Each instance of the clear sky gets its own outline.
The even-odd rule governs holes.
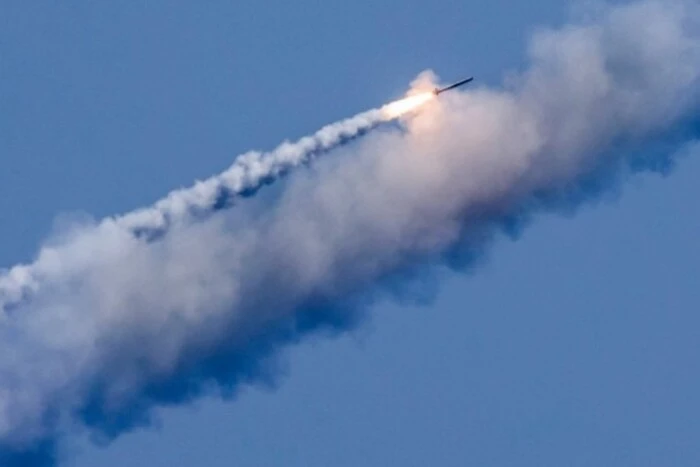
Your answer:
[[[443,277],[435,302],[421,307],[382,303],[372,308],[369,320],[357,332],[337,339],[312,339],[286,352],[284,376],[275,388],[248,388],[233,403],[207,399],[191,407],[162,410],[160,427],[126,435],[107,447],[82,446],[69,466],[387,466],[697,466],[700,462],[700,379],[696,368],[700,348],[698,215],[700,160],[687,158],[668,177],[644,176],[633,180],[618,194],[569,218],[542,216],[518,242],[497,244],[485,265],[472,274]],[[447,82],[471,75],[492,85],[523,65],[528,36],[538,27],[566,23],[571,6],[555,0],[470,2],[462,0],[383,2],[270,1],[264,2],[185,1],[101,2],[5,1],[0,8],[0,265],[29,260],[59,214],[87,213],[97,217],[127,211],[154,201],[168,191],[225,168],[235,155],[253,148],[270,149],[285,138],[297,138],[329,123],[400,96],[416,73],[431,67]]]

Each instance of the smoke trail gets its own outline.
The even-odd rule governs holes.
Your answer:
[[[252,151],[239,156],[227,170],[187,188],[173,191],[152,206],[134,211],[123,216],[103,220],[102,224],[113,224],[130,232],[135,236],[151,240],[159,238],[175,223],[190,222],[194,216],[209,214],[230,206],[236,197],[254,194],[261,186],[282,176],[296,166],[309,162],[313,157],[347,143],[385,122],[401,116],[389,105],[361,113],[353,117],[324,127],[311,136],[307,136],[293,143],[286,141],[269,153]],[[41,259],[32,265],[17,265],[0,277],[0,310],[9,308],[27,297],[39,287],[42,272]]]
[[[220,210],[206,217],[178,215],[177,222],[154,222],[141,212],[125,221],[111,220],[76,228],[45,246],[34,262],[3,277],[5,295],[10,284],[31,284],[31,297],[19,302],[0,319],[0,452],[2,465],[53,464],[59,440],[82,429],[109,438],[148,422],[153,407],[184,403],[208,391],[233,397],[242,384],[266,383],[275,378],[275,353],[314,331],[342,332],[357,324],[364,306],[409,272],[428,271],[441,263],[460,268],[470,267],[503,232],[514,237],[537,212],[569,210],[616,186],[629,175],[642,170],[664,170],[700,131],[700,7],[692,2],[651,0],[603,10],[594,21],[536,34],[530,47],[531,65],[510,89],[454,93],[429,103],[399,131],[376,131],[287,179],[283,191],[272,207],[254,198],[233,210]],[[205,213],[216,209],[216,189],[199,199],[195,188],[181,211],[175,201],[168,213],[187,213],[196,205]],[[134,235],[130,228],[143,225],[168,232],[151,242]],[[265,177],[251,178],[253,188]],[[232,185],[238,193],[249,185]],[[279,174],[268,168],[262,174]]]
[[[151,207],[133,212],[116,219],[117,223],[137,233],[145,231],[161,231],[167,229],[171,221],[181,221],[193,212],[210,212],[220,206],[227,204],[231,198],[246,192],[253,192],[265,182],[276,178],[320,153],[338,146],[366,132],[387,119],[387,114],[381,109],[373,109],[337,123],[326,126],[314,134],[303,138],[293,143],[285,142],[270,153],[249,152],[238,157],[229,169],[204,181],[197,182],[193,187],[174,191]]]

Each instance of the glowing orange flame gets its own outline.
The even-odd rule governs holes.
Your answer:
[[[390,120],[401,116],[418,108],[435,98],[435,94],[432,92],[425,92],[423,93],[407,97],[403,99],[395,101],[383,106],[381,110],[386,119]]]

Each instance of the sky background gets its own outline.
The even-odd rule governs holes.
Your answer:
[[[314,338],[284,353],[284,374],[276,388],[248,388],[232,403],[207,398],[194,406],[160,411],[160,428],[130,433],[107,447],[78,446],[69,466],[426,466],[696,466],[700,464],[700,379],[697,362],[700,349],[700,245],[696,200],[700,198],[700,159],[689,157],[669,177],[641,176],[597,205],[585,207],[573,218],[542,216],[518,242],[497,242],[485,265],[471,274],[443,276],[435,302],[422,307],[381,303],[371,309],[370,318],[357,332],[335,339]],[[324,125],[401,96],[410,80],[422,69],[432,68],[447,82],[474,74],[479,82],[494,85],[526,63],[527,38],[539,27],[567,23],[572,5],[554,0],[477,2],[450,0],[389,2],[241,1],[28,2],[7,0],[0,9],[0,266],[30,259],[59,216],[89,214],[96,217],[128,211],[227,167],[235,155],[254,148],[270,149],[286,138],[298,138]]]

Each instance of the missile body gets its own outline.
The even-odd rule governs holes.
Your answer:
[[[436,88],[432,91],[436,96],[444,92],[454,89],[470,82],[475,78],[471,77],[469,78],[468,78],[443,88]]]

